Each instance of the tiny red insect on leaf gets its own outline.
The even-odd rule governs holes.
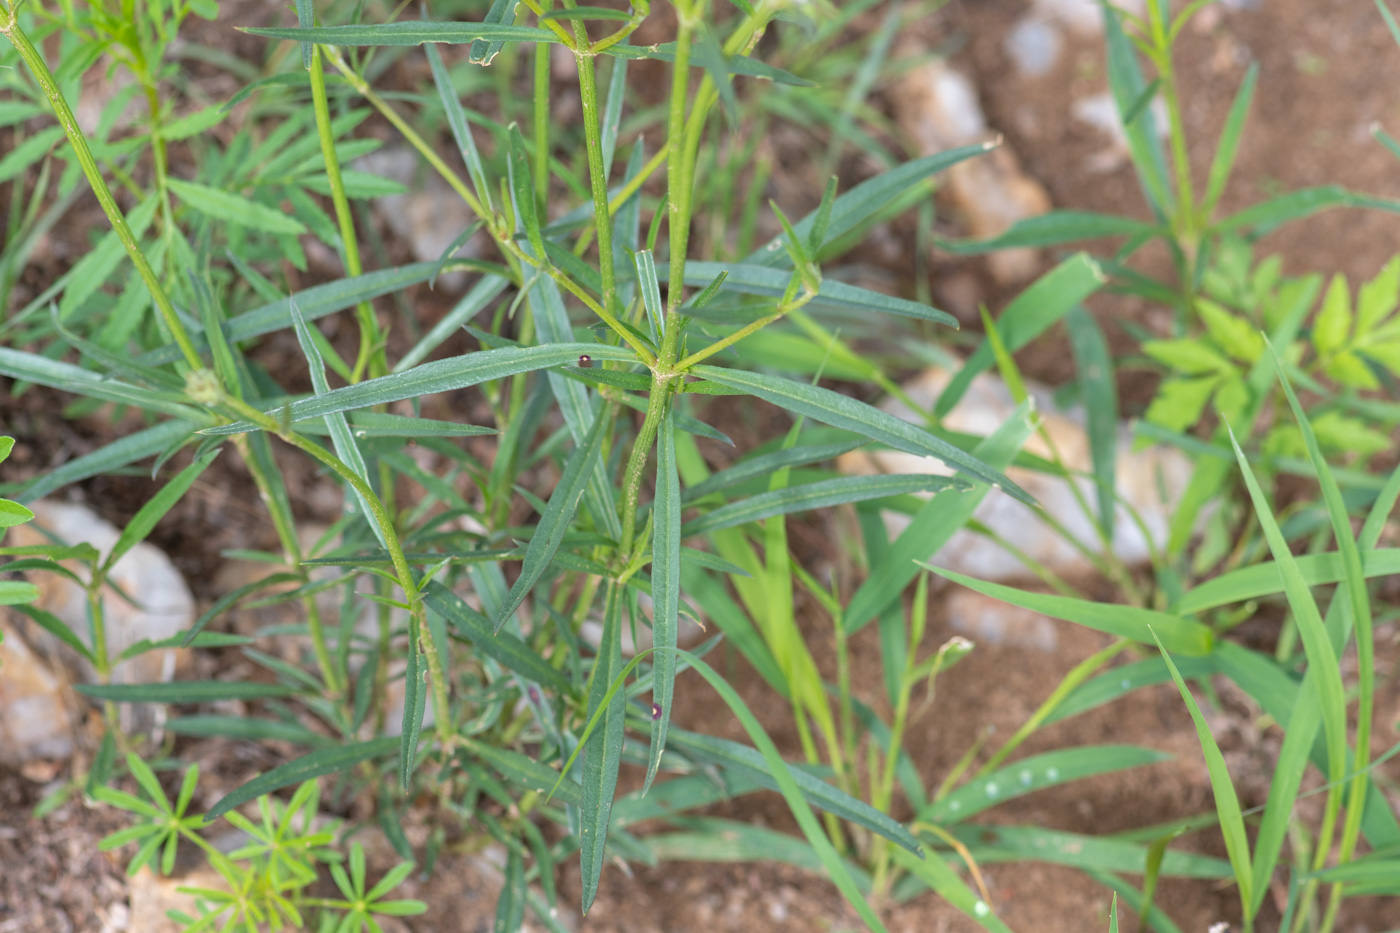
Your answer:
[[[580,356],[578,362],[578,366],[581,368],[590,368],[592,364],[592,360],[591,356],[585,354]]]

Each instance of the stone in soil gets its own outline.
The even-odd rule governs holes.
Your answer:
[[[63,681],[27,646],[17,631],[6,619],[0,618],[0,699],[0,764],[23,766],[37,759],[65,758],[71,754],[74,746],[73,722],[66,700]]]
[[[1129,567],[1150,560],[1152,548],[1164,546],[1173,504],[1184,490],[1192,469],[1189,459],[1173,449],[1157,448],[1135,452],[1126,426],[1119,431],[1116,472],[1118,502],[1112,538],[1114,553]],[[1040,519],[1039,512],[994,489],[974,512],[977,520],[1037,562],[1062,575],[1082,575],[1094,569],[1082,552]],[[1075,480],[1078,496],[1067,480],[1014,466],[1004,473],[1036,499],[1042,509],[1093,551],[1102,551],[1096,530],[1098,492],[1089,478]],[[1031,577],[1023,561],[985,536],[962,528],[929,559],[936,565],[986,580],[1011,580]],[[1016,407],[1004,382],[985,372],[974,379],[962,400],[942,423],[947,430],[987,437],[1009,418]],[[1047,432],[1068,469],[1087,474],[1093,471],[1082,409],[1055,412],[1049,388],[1027,383]],[[846,473],[953,473],[939,460],[884,449],[871,453],[857,451],[844,455],[837,464]],[[950,372],[933,367],[902,387],[914,402],[927,411],[952,379]],[[913,423],[922,420],[902,403],[886,399],[879,407]],[[1025,451],[1048,459],[1053,451],[1034,433],[1023,447]],[[885,521],[893,536],[909,524],[906,517],[887,512]],[[1088,502],[1094,514],[1085,514],[1078,497]]]

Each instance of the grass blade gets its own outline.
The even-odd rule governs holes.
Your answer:
[[[448,123],[468,171],[478,198],[489,213],[495,212],[490,188],[479,152],[459,99],[452,84],[450,76],[435,45],[428,44],[425,51],[431,68],[435,85],[444,108]]]
[[[1016,352],[1078,306],[1105,283],[1106,278],[1100,266],[1085,253],[1078,253],[1061,263],[1026,289],[1002,311],[997,323],[997,331],[1008,352]],[[995,362],[991,345],[985,338],[941,394],[934,408],[935,416],[944,418],[963,396],[974,377],[990,368]]]
[[[232,700],[246,700],[288,697],[297,693],[294,688],[278,684],[251,682],[196,681],[183,682],[131,684],[76,684],[73,689],[89,697],[116,702],[154,702],[176,704],[199,703]]]
[[[1026,609],[1145,644],[1160,641],[1170,646],[1171,650],[1190,656],[1206,655],[1214,645],[1214,635],[1211,629],[1197,622],[1166,613],[1138,607],[1107,604],[1062,596],[1030,592],[1003,585],[974,579],[950,570],[922,564],[926,569],[980,593]]]
[[[527,547],[521,572],[495,619],[495,631],[499,632],[547,569],[571,525],[589,478],[601,459],[602,444],[609,425],[606,419],[598,417],[583,442],[572,454]]]
[[[432,580],[422,590],[422,595],[429,608],[443,617],[454,634],[471,641],[479,651],[526,679],[562,692],[568,692],[572,687],[566,677],[546,662],[523,641],[509,631],[497,631],[487,617],[471,607],[439,581]]]
[[[602,727],[586,740],[584,747],[579,839],[582,882],[582,912],[586,915],[596,896],[604,860],[606,839],[621,758],[627,695],[619,689],[606,698],[622,667],[620,643],[623,594],[617,584],[609,582],[605,599],[603,630],[593,671],[591,677],[587,719],[591,720],[602,710]]]
[[[1111,542],[1116,524],[1116,458],[1118,446],[1118,401],[1114,367],[1107,343],[1101,329],[1091,314],[1079,306],[1070,311],[1065,320],[1070,338],[1087,418],[1087,432],[1094,475],[1096,479],[1100,524],[1107,539]]]
[[[1206,763],[1226,848],[1243,905],[1253,904],[1253,875],[1249,845],[1239,802],[1223,756],[1194,698],[1161,641],[1157,639],[1157,645],[1193,720]]]
[[[241,31],[258,36],[343,47],[412,46],[429,43],[472,44],[481,41],[489,43],[518,42],[558,42],[557,36],[548,29],[492,23],[478,23],[399,21],[390,23],[341,25],[304,28],[286,27],[246,28]]]
[[[850,503],[925,492],[935,493],[947,490],[968,491],[972,486],[953,478],[934,475],[876,475],[843,477],[773,490],[726,504],[686,523],[680,532],[684,537],[736,526],[780,515]]]
[[[594,359],[635,362],[635,354],[624,348],[600,344],[571,343],[528,347],[504,347],[472,353],[450,359],[431,361],[409,370],[333,390],[325,394],[265,410],[283,422],[293,423],[338,412],[373,406],[472,386],[524,372],[575,362],[580,355],[591,354]],[[246,433],[261,430],[253,423],[244,421],[207,429],[204,433],[215,435]]]
[[[653,534],[651,579],[653,604],[653,644],[660,649],[653,656],[653,692],[651,753],[643,793],[651,786],[658,770],[664,749],[672,705],[676,672],[676,656],[669,650],[676,647],[680,598],[681,514],[681,491],[676,459],[674,416],[669,406],[659,430],[657,445],[656,490],[653,508]]]
[[[880,312],[957,327],[957,320],[950,314],[923,304],[862,288],[831,279],[823,279],[812,304],[850,310]],[[710,285],[718,275],[728,273],[718,291],[764,296],[779,297],[785,294],[790,278],[787,272],[756,264],[735,264],[696,261],[686,263],[685,284],[700,287]],[[661,280],[669,281],[667,271],[661,270]]]
[[[206,816],[206,820],[213,820],[235,808],[262,795],[324,775],[342,772],[361,762],[389,755],[398,749],[399,739],[394,736],[325,749],[316,750],[282,765],[242,785],[219,800]]]
[[[917,427],[873,407],[827,389],[774,376],[697,364],[692,370],[694,374],[732,388],[739,389],[792,412],[860,435],[909,453],[937,458],[953,468],[1001,489],[1026,504],[1033,504],[1031,497],[1016,484],[963,451]]]
[[[1258,74],[1258,63],[1253,61],[1248,69],[1234,100],[1219,141],[1209,172],[1206,194],[1201,206],[1201,216],[1208,220],[1213,213],[1223,193],[1236,159],[1239,141],[1253,96]]]
[[[114,565],[135,545],[146,538],[163,517],[178,501],[218,454],[216,448],[196,460],[169,481],[163,488],[144,504],[127,525],[100,567],[99,573],[106,576]]]

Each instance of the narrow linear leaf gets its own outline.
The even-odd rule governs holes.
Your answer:
[[[342,772],[361,762],[390,755],[398,749],[399,741],[398,737],[387,737],[333,748],[314,751],[278,767],[242,785],[219,800],[206,816],[206,820],[213,820],[241,805],[276,790],[329,774]]]
[[[653,534],[651,579],[653,604],[653,644],[661,649],[653,655],[653,691],[651,753],[643,793],[650,788],[659,768],[664,749],[671,712],[676,672],[676,656],[669,650],[676,647],[680,598],[681,522],[681,492],[676,458],[674,417],[669,405],[658,434],[655,500],[653,506]]]
[[[204,185],[172,178],[168,180],[168,186],[184,204],[199,213],[216,220],[272,234],[299,235],[306,232],[305,226],[288,214],[230,192]]]
[[[297,692],[295,688],[279,684],[249,682],[195,681],[183,682],[132,684],[79,684],[74,687],[78,692],[95,699],[117,702],[155,702],[176,704],[199,703],[232,700],[250,700],[289,697]]]
[[[950,490],[966,492],[972,488],[969,483],[945,476],[912,474],[843,477],[769,491],[721,506],[685,524],[680,533],[685,537],[795,512],[894,496]]]

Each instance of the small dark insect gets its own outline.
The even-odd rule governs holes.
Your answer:
[[[585,354],[580,356],[578,362],[578,366],[581,368],[590,368],[592,364],[592,360],[591,356]]]
[[[653,721],[659,721],[662,715],[662,707],[658,704],[653,702],[652,711],[652,717]]]

